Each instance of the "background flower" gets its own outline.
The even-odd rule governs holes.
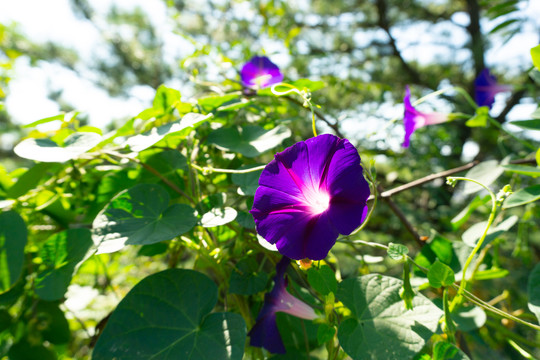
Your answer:
[[[494,102],[495,95],[500,92],[511,91],[512,87],[508,85],[500,85],[498,84],[495,76],[491,74],[489,69],[485,68],[474,81],[475,97],[475,102],[480,106],[486,106],[491,109]]]
[[[283,76],[278,67],[278,66],[273,63],[265,56],[255,56],[242,67],[240,75],[241,75],[241,80],[244,86],[255,88],[263,88],[268,87],[274,84],[282,82]]]
[[[403,141],[402,146],[406,148],[410,146],[410,137],[415,130],[424,126],[442,123],[449,121],[448,115],[440,113],[435,112],[431,113],[424,113],[419,111],[414,108],[410,101],[410,91],[409,86],[406,86],[405,91],[404,104],[405,108],[404,113],[404,118],[405,136]]]
[[[274,286],[271,292],[266,294],[263,306],[258,316],[255,324],[249,333],[251,346],[263,347],[273,353],[286,353],[276,322],[276,312],[284,312],[303,319],[311,320],[316,318],[317,316],[311,307],[293,296],[286,290],[288,282],[285,273],[290,261],[288,257],[283,257],[276,267],[276,275],[274,279]]]
[[[272,244],[276,244],[279,253],[296,260],[307,258],[317,260],[324,259],[340,234],[348,235],[364,221],[368,209],[366,203],[370,191],[369,186],[363,175],[357,150],[348,140],[339,138],[333,135],[325,134],[300,142],[275,155],[275,159],[266,166],[260,177],[251,212],[255,220],[258,233]]]

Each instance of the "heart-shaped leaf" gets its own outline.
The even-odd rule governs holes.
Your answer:
[[[514,215],[507,218],[496,226],[489,229],[482,245],[482,249],[484,247],[496,238],[501,235],[515,225],[519,219],[518,217]],[[487,221],[483,221],[475,224],[465,231],[462,235],[462,239],[464,243],[471,247],[474,247],[484,232],[487,225]]]
[[[134,287],[119,304],[111,316],[95,347],[92,358],[96,360],[107,359],[150,359],[173,360],[180,359],[189,360],[242,359],[246,334],[246,326],[241,315],[230,313],[210,313],[216,304],[218,292],[217,285],[206,276],[196,271],[183,269],[169,269],[147,277]]]
[[[417,294],[412,301],[413,309],[407,311],[399,294],[401,288],[403,284],[402,280],[376,274],[372,274],[354,278],[350,278],[340,282],[337,297],[351,312],[352,316],[341,323],[338,330],[338,337],[341,345],[347,354],[354,359],[380,359],[393,360],[410,359],[423,348],[426,342],[436,330],[442,311],[423,295]]]
[[[193,208],[184,204],[176,204],[169,206],[169,194],[161,186],[153,184],[139,184],[132,188],[124,191],[115,196],[111,201],[98,215],[93,223],[93,240],[98,249],[97,253],[110,253],[121,249],[126,245],[141,245],[150,244],[172,239],[192,229],[197,221]]]
[[[92,132],[81,132],[69,135],[64,141],[62,146],[49,139],[32,139],[34,138],[25,139],[14,148],[14,152],[20,157],[32,160],[44,162],[65,162],[77,158],[94,147],[100,142],[102,138],[99,134]]]

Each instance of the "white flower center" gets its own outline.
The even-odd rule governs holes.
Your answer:
[[[330,196],[325,191],[317,190],[313,190],[309,191],[303,191],[307,202],[306,203],[311,211],[314,215],[320,214],[328,209],[330,201]]]

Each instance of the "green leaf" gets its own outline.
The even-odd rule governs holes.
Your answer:
[[[540,167],[540,147],[536,152],[535,159],[538,167],[539,165]]]
[[[507,218],[496,226],[491,226],[483,243],[481,248],[483,248],[492,241],[496,238],[500,236],[507,231],[516,224],[519,219],[516,215],[514,215]],[[482,235],[485,230],[487,225],[487,221],[483,221],[475,224],[465,231],[462,235],[462,239],[464,243],[471,247],[474,247]]]
[[[407,247],[406,246],[401,244],[389,243],[389,244],[387,252],[389,257],[394,260],[401,260],[407,255],[409,251]]]
[[[528,306],[531,311],[537,318],[540,324],[540,263],[538,263],[533,269],[529,276],[528,283],[528,295],[529,299]]]
[[[455,275],[453,270],[448,266],[444,264],[437,259],[430,267],[427,275],[429,282],[430,286],[435,288],[439,288],[442,286],[446,287],[450,286],[454,283],[455,279]]]
[[[499,24],[492,29],[489,33],[490,34],[492,34],[505,28],[509,26],[514,23],[519,21],[519,19],[509,19]]]
[[[71,335],[68,322],[63,312],[59,307],[58,302],[39,301],[35,308],[35,318],[33,314],[31,319],[37,319],[40,324],[40,329],[43,339],[53,344],[65,344],[69,342]]]
[[[233,294],[248,295],[252,295],[264,290],[268,282],[268,274],[263,271],[258,271],[259,264],[255,260],[253,257],[247,257],[240,260],[233,271],[231,273],[229,285],[229,293]]]
[[[335,294],[337,291],[337,282],[335,274],[333,270],[327,265],[322,265],[320,268],[312,267],[307,271],[307,276],[309,284],[318,292],[323,295],[327,295],[331,292]]]
[[[491,198],[488,194],[482,198],[480,196],[476,196],[462,211],[451,220],[453,230],[459,229],[469,218],[475,209],[487,203]]]
[[[34,127],[38,125],[47,123],[58,120],[65,121],[69,121],[75,117],[78,113],[76,112],[69,112],[67,113],[63,113],[53,116],[40,119],[28,124],[21,126],[24,128],[29,128]]]
[[[206,276],[196,271],[183,269],[169,269],[147,277],[134,287],[119,304],[111,316],[94,349],[92,360],[109,359],[154,359],[173,360],[180,359],[189,360],[242,359],[246,334],[246,325],[240,315],[231,313],[210,313],[216,304],[218,295],[217,285]]]
[[[175,89],[169,88],[164,85],[160,85],[157,90],[153,102],[153,108],[157,110],[161,113],[165,113],[173,109],[173,107],[176,103],[180,101],[181,95],[179,91]]]
[[[238,211],[237,218],[236,216],[236,221],[243,227],[249,229],[255,229],[255,223],[252,215],[249,213],[242,211]]]
[[[377,359],[394,360],[410,359],[423,348],[426,342],[436,330],[443,312],[429,300],[421,294],[417,294],[413,300],[413,310],[406,310],[399,294],[402,284],[401,280],[376,274],[371,274],[355,278],[350,278],[340,282],[337,297],[345,306],[351,310],[352,316],[341,323],[338,330],[338,337],[341,345],[347,354],[354,359]]]
[[[36,344],[30,343],[25,337],[16,343],[11,346],[9,350],[8,355],[10,360],[26,360],[30,359],[51,360],[57,360],[56,354],[44,346],[40,344]]]
[[[458,330],[466,332],[475,330],[482,327],[485,323],[487,318],[486,314],[482,308],[475,306],[463,306],[455,309],[451,312],[451,317],[457,325]]]
[[[478,108],[477,108],[474,116],[465,122],[465,125],[469,127],[486,127],[488,121],[489,115],[489,108],[486,106],[482,106]]]
[[[208,135],[208,142],[215,145],[222,150],[239,153],[247,157],[255,157],[281,144],[283,140],[291,136],[291,132],[289,128],[281,125],[267,131],[260,126],[252,125],[241,127],[237,127],[219,128]]]
[[[520,189],[514,193],[509,196],[505,201],[503,205],[503,209],[511,208],[514,207],[519,206],[533,202],[540,199],[540,184],[534,185],[526,188]]]
[[[446,342],[440,341],[435,343],[433,351],[433,360],[469,360],[469,358],[458,348],[453,344]]]
[[[193,208],[184,204],[174,204],[169,207],[169,196],[166,190],[159,185],[147,184],[139,184],[118,194],[111,201],[98,215],[93,223],[93,241],[98,248],[97,253],[107,253],[119,250],[126,245],[142,245],[155,243],[172,239],[192,229],[197,221]]]
[[[137,256],[149,256],[149,257],[165,253],[167,251],[168,247],[167,243],[165,243],[161,242],[142,246],[137,253]]]
[[[540,168],[536,167],[521,165],[504,165],[503,168],[506,171],[508,171],[524,175],[535,177],[540,176]]]
[[[234,209],[229,207],[224,208],[215,208],[208,212],[203,215],[200,222],[203,227],[215,227],[227,224],[235,220],[238,212]]]
[[[15,146],[14,151],[20,157],[32,160],[44,162],[65,162],[69,160],[75,159],[97,145],[102,140],[101,136],[93,132],[81,132],[69,135],[64,141],[62,146],[49,139],[36,139],[32,138],[26,139]]]
[[[8,311],[2,308],[0,308],[0,333],[2,333],[2,332],[10,327],[12,322],[12,318]]]
[[[30,190],[34,189],[38,185],[41,180],[54,165],[47,163],[38,163],[32,167],[21,176],[19,177],[17,181],[13,186],[9,188],[6,195],[10,198],[17,198],[25,194]]]
[[[325,323],[321,324],[320,324],[317,330],[317,340],[319,345],[322,345],[331,340],[332,340],[335,334],[336,330],[334,327],[329,325]]]
[[[531,120],[522,120],[509,122],[509,124],[511,124],[525,129],[532,130],[540,130],[540,119],[533,119]]]
[[[241,101],[241,98],[236,94],[225,94],[227,95],[214,96],[204,97],[197,100],[198,104],[202,107],[204,111],[208,112],[212,112],[220,107],[226,107],[231,104],[235,104]]]
[[[0,212],[0,294],[5,292],[12,288],[20,277],[23,269],[24,259],[24,249],[27,242],[27,228],[22,218],[15,211]]]
[[[540,70],[540,45],[538,45],[530,49],[533,64],[536,68],[536,69]]]
[[[41,299],[49,301],[61,299],[64,295],[71,281],[72,276],[78,266],[83,260],[88,251],[93,244],[90,230],[82,228],[77,229],[69,229],[53,235],[43,244],[40,250],[39,255],[43,262],[40,270],[35,281],[36,287],[35,292]]]
[[[206,115],[195,113],[189,113],[184,115],[180,121],[173,122],[154,128],[147,132],[128,138],[123,145],[128,145],[132,151],[139,152],[150,147],[169,135],[182,132],[182,131],[186,130],[186,135],[192,130],[197,127],[205,121],[212,117],[212,114]]]
[[[260,171],[255,171],[247,173],[233,173],[231,177],[233,183],[239,186],[239,193],[242,195],[254,196],[257,189],[259,185],[258,182],[261,174],[263,170],[258,170]],[[247,169],[258,166],[260,165],[250,165],[248,166],[243,166],[239,169]]]
[[[468,171],[465,177],[473,179],[487,186],[491,185],[499,176],[503,174],[504,170],[499,164],[498,160],[489,160],[479,164]],[[479,191],[485,189],[480,186],[469,181],[466,181],[464,187],[464,194],[471,194]]]

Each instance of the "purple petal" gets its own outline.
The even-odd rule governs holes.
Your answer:
[[[369,187],[363,176],[358,153],[348,140],[331,135],[321,135],[296,144],[277,154],[262,172],[251,212],[254,218],[258,233],[270,243],[276,245],[279,252],[286,256],[297,260],[307,258],[314,260],[324,259],[340,234],[349,234],[362,223],[365,218],[367,197],[369,196]]]
[[[307,217],[298,221],[286,231],[276,243],[279,252],[284,255],[292,259],[298,260],[308,258],[312,260],[320,260],[325,258],[337,239],[339,233],[329,219],[327,213],[323,213],[313,217]]]
[[[486,106],[491,109],[494,102],[495,96],[497,93],[512,90],[511,86],[501,85],[498,84],[495,76],[490,73],[489,69],[484,69],[478,76],[474,82],[475,94],[475,102],[480,106]]]
[[[273,353],[286,353],[286,351],[279,332],[276,321],[276,312],[270,311],[270,307],[265,302],[256,323],[248,334],[250,337],[250,346],[262,347]]]
[[[262,56],[255,56],[250,61],[245,64],[241,70],[241,80],[244,85],[250,87],[255,87],[264,88],[280,82],[283,80],[283,76],[280,71],[279,68],[266,57]]]

